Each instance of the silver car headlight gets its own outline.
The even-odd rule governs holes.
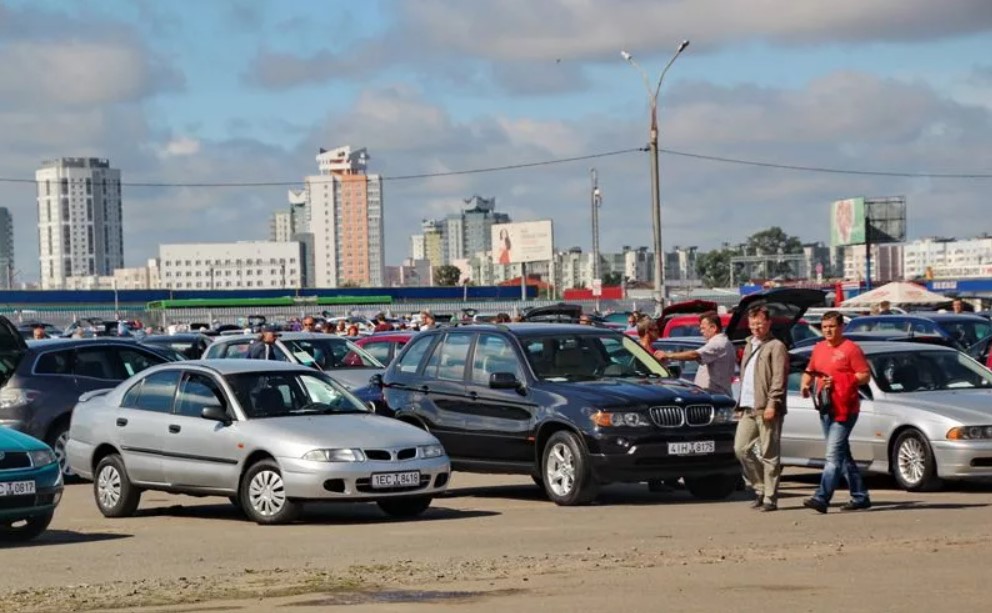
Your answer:
[[[37,467],[46,466],[55,462],[57,459],[53,451],[49,449],[40,449],[40,450],[29,451],[29,456],[32,466]]]
[[[418,446],[418,454],[420,458],[431,458],[440,457],[445,454],[443,447],[438,444],[434,444],[430,445]]]
[[[348,448],[340,449],[317,449],[309,451],[302,456],[302,460],[325,462],[362,462],[366,461],[366,457],[362,449]]]
[[[651,423],[645,414],[637,411],[611,411],[599,410],[589,416],[591,420],[595,425],[602,427],[644,427],[651,426]]]
[[[986,426],[963,426],[952,428],[947,432],[946,438],[950,440],[988,440],[992,439],[992,425]]]
[[[733,407],[720,407],[715,409],[713,424],[720,424],[733,423],[735,420],[735,411]]]

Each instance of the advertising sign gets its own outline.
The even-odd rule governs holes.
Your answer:
[[[524,222],[492,225],[491,229],[492,253],[493,263],[499,265],[544,261],[549,261],[553,259],[553,229],[551,220],[539,220],[541,221]]]
[[[598,278],[592,280],[591,290],[594,297],[598,297],[602,296],[602,280]]]
[[[863,244],[865,240],[865,201],[863,197],[834,201],[831,207],[831,247],[858,244]]]

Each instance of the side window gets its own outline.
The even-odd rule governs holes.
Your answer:
[[[234,358],[247,358],[250,345],[250,342],[246,341],[245,342],[235,343],[229,343],[225,349],[223,357],[231,359]]]
[[[172,411],[173,402],[179,380],[180,370],[168,370],[152,374],[145,378],[140,386],[140,391],[135,401],[127,405],[131,408],[153,412],[168,413]],[[131,395],[135,388],[131,389],[127,396]]]
[[[107,380],[120,380],[124,378],[115,359],[113,347],[87,347],[76,350],[73,368],[73,374],[84,377]]]
[[[208,376],[196,373],[189,373],[183,380],[180,388],[176,411],[180,415],[190,417],[201,417],[202,411],[205,407],[219,405],[226,410],[227,406],[222,389],[213,379]]]
[[[151,366],[164,362],[165,360],[155,357],[150,354],[135,349],[127,348],[118,348],[118,356],[121,361],[121,365],[124,371],[125,377],[129,377]]]
[[[385,364],[389,362],[389,356],[392,343],[383,341],[378,342],[371,342],[364,345],[363,348],[374,357],[381,362]]]
[[[464,377],[469,348],[472,340],[472,334],[448,334],[442,343],[435,350],[428,365],[429,371],[435,363],[437,367],[436,375],[438,379],[461,381]]]
[[[472,366],[472,382],[481,385],[488,385],[491,373],[504,372],[513,373],[519,380],[523,377],[518,358],[509,342],[503,337],[490,334],[481,334],[476,344]]]
[[[140,397],[141,391],[144,381],[142,380],[132,386],[123,397],[121,405],[122,408],[137,408]]]
[[[71,374],[71,358],[72,350],[62,351],[44,353],[38,359],[35,365],[35,374],[62,375],[67,375]]]
[[[435,336],[423,336],[412,341],[408,349],[402,355],[399,359],[397,366],[398,371],[404,373],[416,373],[420,363],[434,340]]]

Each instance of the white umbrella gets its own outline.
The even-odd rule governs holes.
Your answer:
[[[885,285],[844,301],[841,306],[848,307],[868,307],[886,301],[893,305],[915,305],[945,303],[950,299],[946,296],[932,292],[917,284],[905,282],[892,282]]]

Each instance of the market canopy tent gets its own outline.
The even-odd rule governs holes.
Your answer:
[[[892,282],[844,301],[840,306],[849,307],[869,307],[887,301],[893,305],[917,305],[947,303],[949,299],[943,295],[932,292],[917,284],[906,282]]]

